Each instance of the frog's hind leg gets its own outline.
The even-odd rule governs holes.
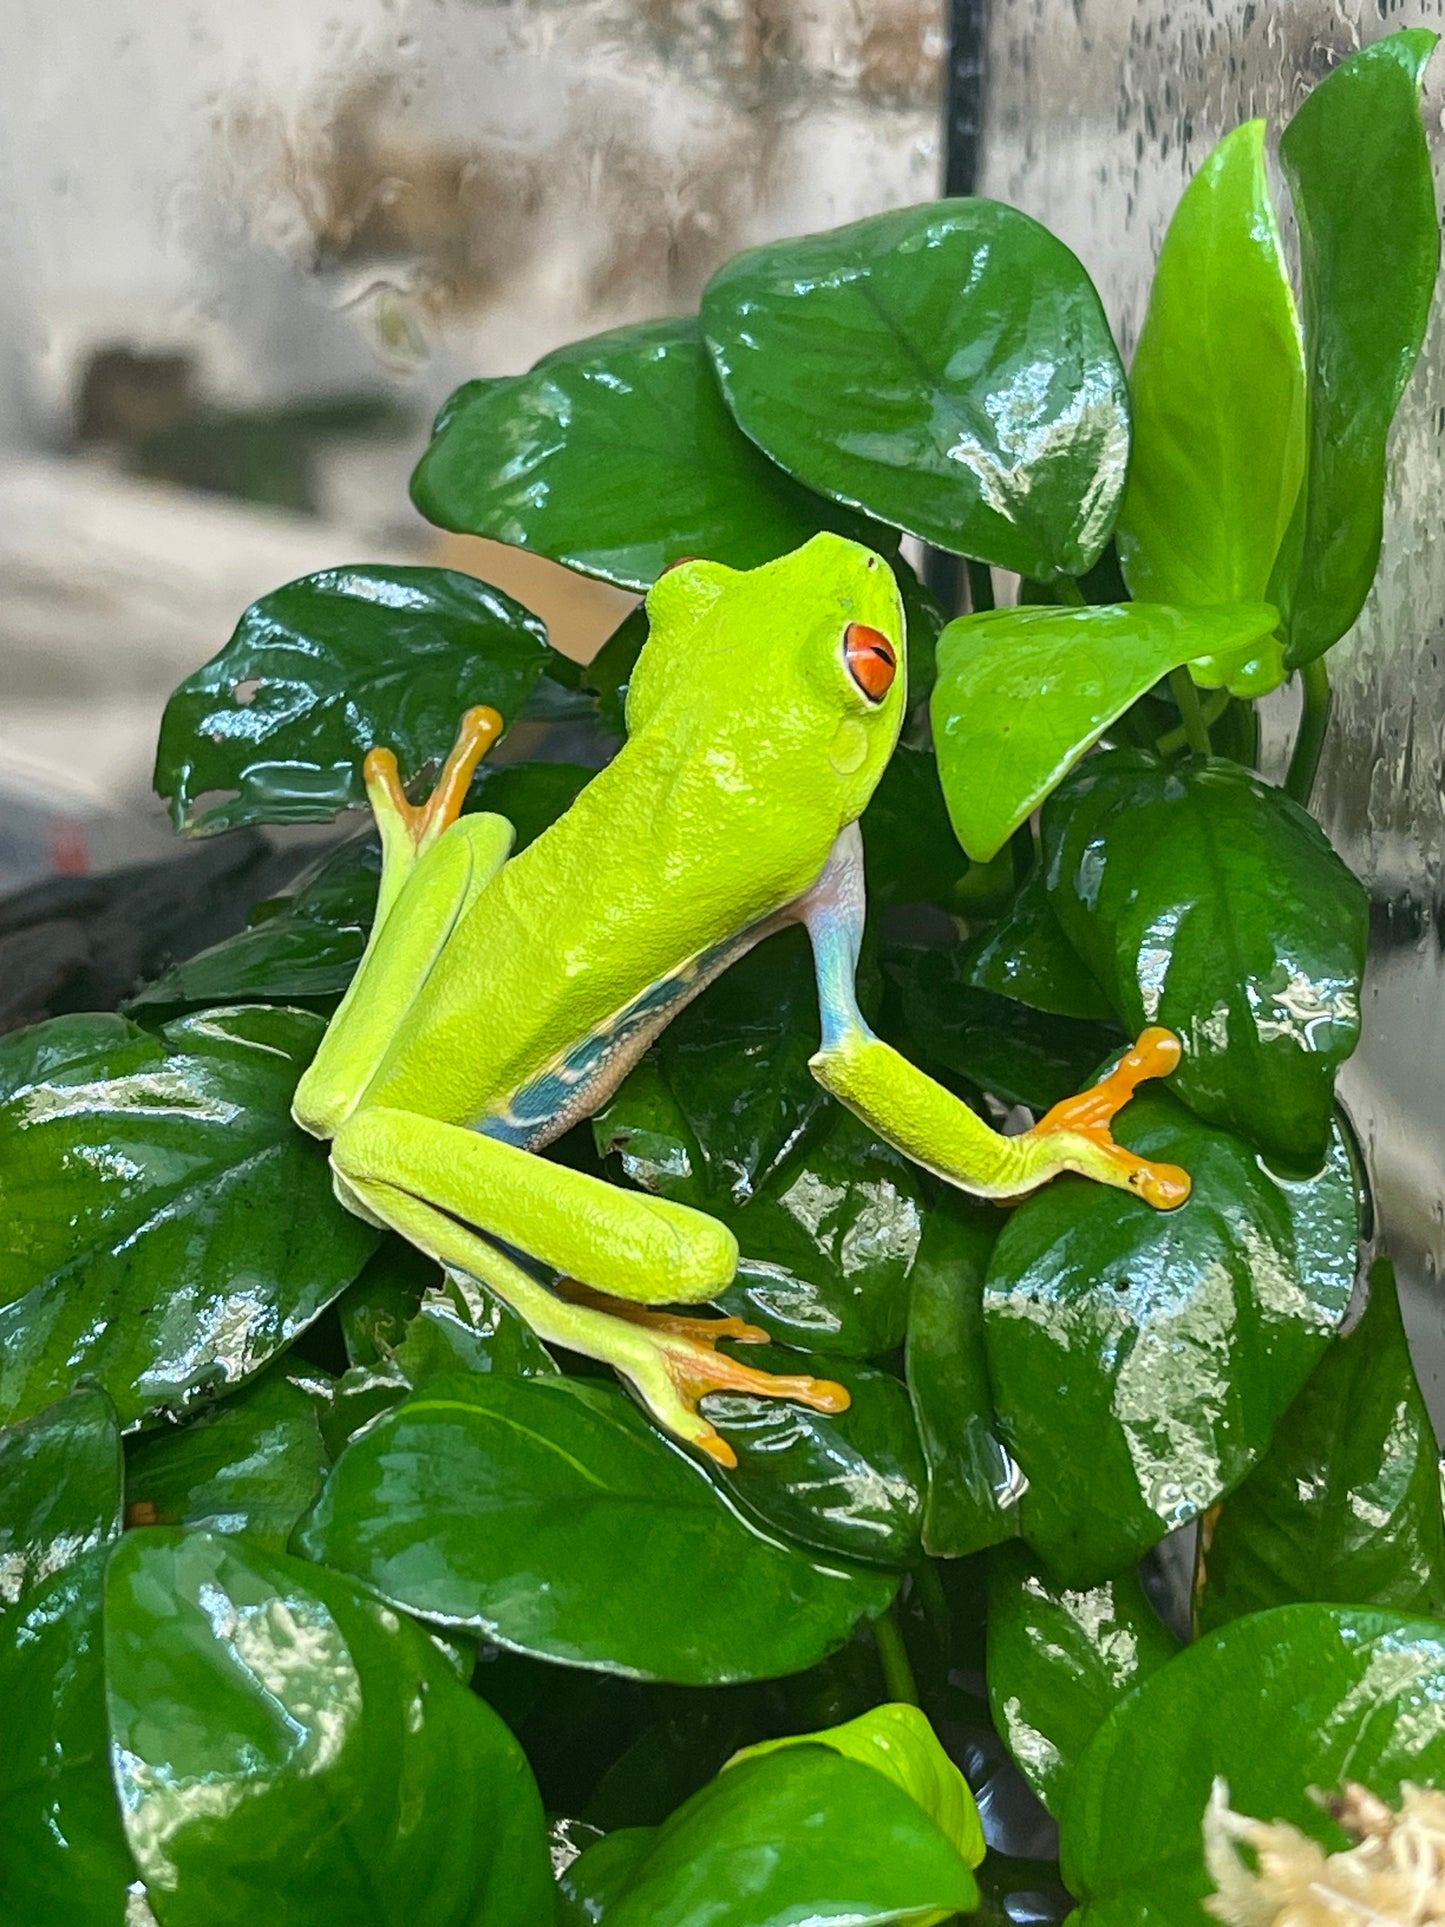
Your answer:
[[[474,1275],[512,1306],[542,1340],[610,1364],[630,1381],[661,1424],[727,1466],[735,1462],[731,1449],[697,1407],[701,1397],[724,1390],[785,1397],[831,1413],[847,1408],[847,1391],[825,1380],[762,1373],[715,1349],[721,1337],[755,1341],[763,1334],[730,1319],[704,1320],[642,1310],[642,1306],[703,1301],[732,1280],[737,1264],[737,1245],[724,1225],[684,1205],[615,1187],[506,1143],[408,1112],[366,1105],[343,1126],[332,1149],[333,1165],[347,1192],[367,1216],[391,1227],[438,1261]],[[552,1270],[580,1276],[624,1303],[572,1286],[565,1297],[540,1284],[497,1248],[499,1243],[521,1249]]]

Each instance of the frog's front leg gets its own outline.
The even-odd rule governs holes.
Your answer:
[[[733,1319],[701,1320],[647,1312],[641,1306],[704,1301],[731,1282],[737,1266],[737,1243],[724,1225],[691,1207],[614,1186],[495,1139],[414,1113],[365,1104],[342,1126],[332,1146],[332,1162],[341,1186],[366,1215],[388,1225],[435,1259],[477,1277],[511,1305],[542,1340],[610,1364],[630,1381],[662,1425],[727,1466],[736,1456],[697,1407],[701,1396],[723,1390],[785,1397],[834,1413],[849,1403],[845,1389],[824,1379],[764,1374],[715,1349],[720,1337],[759,1341],[765,1335]],[[593,1289],[564,1297],[542,1285],[497,1248],[505,1244]],[[631,1301],[608,1309],[598,1292]]]
[[[1148,1029],[1112,1072],[1090,1090],[1057,1105],[1026,1132],[1010,1137],[991,1130],[969,1107],[873,1034],[857,1008],[854,980],[865,910],[861,837],[855,823],[842,833],[820,880],[797,907],[814,947],[822,1022],[822,1047],[809,1064],[818,1080],[884,1138],[921,1165],[972,1195],[1001,1202],[1021,1197],[1062,1172],[1076,1172],[1104,1184],[1129,1190],[1162,1210],[1176,1207],[1189,1197],[1190,1176],[1178,1167],[1141,1158],[1114,1140],[1108,1126],[1142,1080],[1169,1074],[1179,1061],[1180,1041],[1167,1029]]]

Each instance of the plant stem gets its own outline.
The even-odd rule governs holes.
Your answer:
[[[1332,692],[1324,657],[1317,657],[1300,669],[1303,697],[1301,718],[1284,785],[1287,794],[1303,807],[1308,808],[1328,729],[1332,707]]]
[[[917,1686],[894,1608],[890,1606],[873,1624],[874,1636],[890,1700],[916,1706],[920,1704]]]
[[[1180,667],[1170,672],[1170,687],[1180,712],[1185,738],[1190,748],[1199,754],[1206,756],[1212,755],[1212,746],[1197,691],[1186,667]]]
[[[1055,586],[1063,602],[1068,605],[1082,608],[1090,606],[1088,600],[1077,579],[1063,574],[1057,580]]]
[[[969,559],[966,564],[971,612],[978,613],[994,609],[995,601],[991,571],[988,564]]]
[[[1227,689],[1220,689],[1213,692],[1208,702],[1201,705],[1202,718],[1206,729],[1210,729],[1226,712],[1230,699]],[[1185,728],[1181,725],[1158,738],[1154,745],[1157,753],[1167,756],[1175,753],[1186,746],[1188,739]]]

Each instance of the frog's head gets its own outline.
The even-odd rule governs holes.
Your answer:
[[[867,548],[833,533],[820,533],[797,550],[749,572],[698,559],[677,564],[661,577],[647,596],[649,636],[628,688],[627,720],[632,735],[669,711],[700,733],[725,734],[735,743],[754,741],[774,762],[796,756],[814,786],[821,767],[836,781],[840,824],[860,816],[895,746],[903,719],[906,689],[905,622],[897,583],[886,562]]]

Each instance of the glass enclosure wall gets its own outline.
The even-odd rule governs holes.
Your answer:
[[[1373,896],[1373,930],[1362,1045],[1341,1087],[1370,1154],[1383,1224],[1406,1287],[1405,1305],[1439,1428],[1445,1416],[1445,1323],[1441,1316],[1441,1277],[1445,1264],[1445,602],[1445,311],[1437,300],[1434,324],[1395,429],[1382,570],[1359,624],[1328,658],[1336,695],[1335,724],[1313,807]],[[989,0],[981,192],[1012,202],[1049,224],[1084,259],[1100,288],[1127,356],[1142,323],[1154,257],[1183,185],[1217,139],[1241,119],[1267,115],[1275,135],[1306,92],[1335,62],[1368,41],[1405,26],[1445,27],[1440,0],[1167,0]],[[1426,90],[1426,118],[1437,160],[1437,200],[1445,198],[1445,59],[1437,52]],[[1291,716],[1283,703],[1277,718],[1281,738]]]

